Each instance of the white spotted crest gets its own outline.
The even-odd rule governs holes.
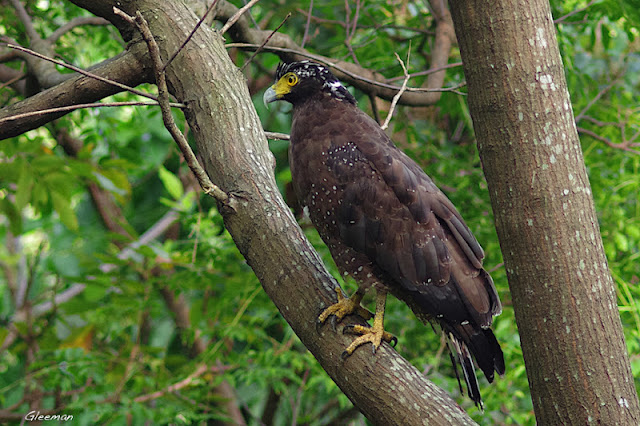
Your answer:
[[[326,66],[306,60],[304,61],[286,63],[282,63],[278,65],[276,73],[276,81],[289,72],[293,72],[301,79],[313,78],[322,82],[322,90],[328,92],[333,96],[341,100],[345,100],[354,104],[356,103],[355,98],[329,70]]]

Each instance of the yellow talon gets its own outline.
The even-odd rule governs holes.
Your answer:
[[[352,314],[356,314],[367,320],[373,317],[373,314],[361,306],[360,305],[363,295],[361,292],[357,291],[352,298],[344,297],[340,288],[336,287],[338,302],[326,308],[319,316],[317,320],[317,326],[322,324],[331,316],[335,317],[332,319],[335,330],[335,322],[340,322],[346,316]]]
[[[389,333],[384,331],[383,323],[386,300],[386,291],[378,291],[376,298],[376,311],[374,319],[374,323],[372,327],[357,325],[346,325],[342,333],[358,334],[359,335],[345,350],[340,357],[344,359],[349,356],[360,346],[366,343],[372,343],[374,355],[383,340],[395,346],[397,342],[396,337]],[[316,323],[317,327],[323,324],[327,319],[331,318],[334,331],[336,322],[340,322],[346,316],[355,313],[367,320],[374,316],[373,314],[361,306],[360,303],[363,297],[363,293],[359,290],[350,298],[344,297],[340,288],[337,286],[336,291],[338,301],[324,310],[319,316]]]
[[[378,291],[376,299],[376,311],[374,319],[374,323],[372,327],[357,325],[346,325],[342,333],[358,334],[359,335],[345,350],[340,357],[344,359],[349,356],[360,346],[366,343],[372,343],[374,355],[383,340],[395,346],[397,342],[396,337],[389,333],[384,331],[383,323],[386,300],[386,291]],[[321,313],[317,320],[317,324],[322,324],[330,317],[335,320],[341,321],[347,314],[357,313],[366,319],[370,319],[372,315],[370,312],[360,306],[360,302],[363,296],[361,292],[356,292],[351,299],[344,297],[338,287],[337,292],[338,302],[330,306]]]

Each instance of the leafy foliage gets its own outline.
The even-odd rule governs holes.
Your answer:
[[[79,424],[195,423],[225,418],[225,404],[214,390],[224,382],[234,388],[238,406],[248,422],[326,424],[337,421],[363,421],[280,316],[229,237],[212,202],[200,195],[163,127],[157,110],[146,107],[76,111],[52,124],[0,143],[0,267],[0,341],[14,334],[12,342],[0,356],[0,405],[26,415],[30,401],[38,401],[42,412],[60,405]],[[640,129],[637,101],[639,83],[638,20],[632,2],[605,1],[564,19],[556,27],[609,264],[618,287],[619,306],[637,388],[640,384],[640,149],[635,145]],[[484,262],[491,271],[505,308],[494,327],[505,353],[508,373],[491,385],[481,385],[487,408],[480,414],[460,392],[441,338],[415,320],[406,306],[390,300],[385,324],[399,339],[398,350],[434,382],[453,394],[480,424],[534,424],[534,418],[521,351],[487,191],[476,149],[464,97],[447,92],[433,108],[400,108],[393,122],[394,140],[425,169],[457,205],[488,255]],[[348,3],[332,1],[314,4],[305,47],[318,54],[352,61],[390,77],[402,77],[402,68],[390,52],[409,59],[409,72],[428,70],[435,24],[424,2],[374,2]],[[70,62],[85,67],[118,54],[122,48],[114,28],[81,26],[64,35],[56,45],[56,52]],[[252,9],[253,17],[265,28],[275,28],[290,10],[295,14],[281,30],[302,44],[310,2],[287,3],[264,0]],[[48,35],[65,22],[88,14],[66,2],[52,1],[46,9],[43,2],[27,2],[27,8],[40,34]],[[274,69],[279,59],[263,52],[247,70],[250,87],[266,88],[265,71]],[[258,92],[254,102],[267,130],[288,132],[290,119],[284,110],[265,110]],[[23,27],[3,24],[15,21],[14,9],[2,4],[0,33],[25,45],[29,42]],[[284,194],[290,178],[285,142],[270,142],[277,161],[276,176]],[[170,212],[178,218],[162,239],[131,246],[153,225]],[[105,212],[95,201],[96,192],[111,198],[117,227],[103,221]],[[586,1],[552,2],[556,18],[586,6]],[[340,276],[314,229],[304,229],[336,277]],[[180,323],[169,301],[183,300],[188,321]],[[460,66],[447,71],[447,87],[465,80]],[[369,97],[356,91],[360,106],[373,114]],[[74,153],[62,142],[64,134],[81,143]],[[194,356],[193,347],[198,338],[207,341],[205,352]],[[18,100],[8,89],[0,97],[5,106]],[[241,66],[251,53],[232,51],[237,64]],[[412,86],[423,85],[425,76],[411,79]],[[117,101],[133,99],[129,94],[119,94]],[[85,289],[66,299],[78,285]],[[21,288],[28,303],[20,304]],[[449,63],[461,60],[454,53]]]

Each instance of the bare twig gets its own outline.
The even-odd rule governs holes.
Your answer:
[[[285,34],[276,34],[264,50],[277,53],[282,59],[289,62],[306,58],[311,58],[319,62],[329,65],[335,73],[343,82],[352,84],[358,89],[366,93],[373,93],[379,98],[391,101],[400,87],[383,84],[387,81],[380,73],[351,63],[311,54],[305,50],[289,36]],[[452,45],[455,41],[455,34],[446,2],[442,0],[431,0],[443,6],[434,7],[434,16],[437,20],[436,35],[436,42],[432,48],[430,68],[436,68],[447,65]],[[443,70],[431,74],[439,77],[427,79],[423,89],[417,89],[408,88],[400,99],[398,104],[413,106],[423,106],[432,105],[439,100],[443,91],[456,91],[457,87],[442,89],[445,75]],[[249,18],[241,17],[235,25],[231,36],[236,43],[226,47],[239,47],[253,50],[259,47],[270,32],[251,28]],[[218,13],[219,19],[227,19],[238,12],[238,8],[226,1],[219,3]],[[355,79],[352,75],[363,76],[382,84],[372,84],[362,79]],[[304,10],[305,20],[309,13]],[[436,87],[439,90],[429,90]],[[342,69],[350,71],[345,73]],[[344,23],[338,24],[344,26]]]
[[[264,131],[265,135],[268,139],[277,140],[290,140],[290,136],[284,133],[272,132]]]
[[[134,257],[135,251],[140,247],[149,243],[164,233],[179,217],[177,210],[171,209],[166,213],[137,240],[131,243],[118,254],[117,259],[124,260]],[[117,268],[117,265],[109,263],[101,264],[99,268],[102,272],[107,273]],[[189,193],[188,193],[183,197],[187,197]]]
[[[277,52],[294,54],[309,58],[333,68],[354,79],[367,83],[367,84],[397,91],[401,90],[401,86],[392,85],[370,79],[354,73],[338,65],[329,59],[321,56],[293,49],[270,46],[264,46],[262,50]],[[406,87],[406,92],[452,92],[463,95],[466,95],[457,91],[458,88],[464,87],[467,83],[461,83],[454,86],[446,88],[422,88]],[[252,49],[260,47],[260,45],[247,43],[229,43],[224,46],[230,49],[234,47]]]
[[[309,378],[310,370],[311,369],[307,368],[304,373],[299,387],[298,388],[295,397],[295,399],[291,401],[292,411],[292,426],[297,426],[297,421],[298,413],[300,409],[300,405],[302,401],[302,395],[308,379]]]
[[[41,110],[11,116],[0,119],[0,123],[26,118],[33,116],[42,115],[51,113],[71,111],[78,109],[92,108],[111,107],[134,106],[157,106],[158,102],[151,102],[131,101],[129,102],[94,103],[71,105]],[[184,108],[185,104],[175,103],[170,103],[170,107]]]
[[[232,368],[228,366],[220,366],[210,367],[204,364],[200,364],[193,373],[192,373],[184,379],[173,384],[164,389],[148,394],[139,396],[134,399],[134,401],[140,403],[159,398],[168,393],[172,393],[191,385],[192,385],[197,378],[208,372],[219,373]]]
[[[301,44],[301,48],[305,48],[304,47],[308,38],[309,31],[311,19],[312,17],[313,7],[314,3],[313,0],[310,0],[309,9],[305,26],[305,32],[304,30],[303,38]]]
[[[412,73],[410,74],[410,78],[421,76],[429,75],[441,71],[461,66],[464,64],[461,62],[456,62],[454,63],[448,64],[440,67],[432,68],[423,71]],[[404,76],[398,76],[387,79],[387,82],[391,82],[404,79]]]
[[[402,67],[405,77],[402,85],[398,93],[394,97],[391,103],[389,111],[381,128],[385,131],[388,127],[398,101],[406,89],[408,81],[410,76],[406,67],[404,63],[396,52],[394,52],[397,59]],[[407,62],[409,62],[410,56],[410,47],[407,57]]]
[[[599,127],[610,126],[621,128],[624,127],[625,123],[615,122],[605,122],[586,115],[584,115],[580,118],[583,120],[590,122]]]
[[[79,26],[88,25],[94,25],[98,26],[103,25],[108,25],[111,23],[109,21],[103,18],[99,17],[76,17],[62,26],[57,29],[47,37],[47,41],[52,42],[52,43],[58,40],[61,36],[75,28]]]
[[[160,70],[164,72],[171,63],[175,58],[191,39],[197,30],[201,25],[204,21],[211,10],[215,7],[219,0],[213,0],[213,1],[204,14],[199,20],[185,40],[182,44],[169,58]]]
[[[256,49],[252,55],[243,65],[240,69],[241,72],[245,69],[248,64],[252,62],[252,61],[255,57],[264,47],[269,41],[272,37],[284,24],[291,16],[291,12],[289,12],[280,24],[270,33],[268,37],[266,37],[263,43]]]
[[[256,3],[260,0],[251,0],[251,1],[237,11],[225,24],[220,31],[221,35],[225,33],[231,26],[233,26],[240,17]]]
[[[24,78],[27,75],[24,73],[17,72],[16,76],[1,84],[0,85],[0,89],[2,89],[5,87],[9,86],[14,83]]]
[[[554,24],[558,24],[561,23],[572,16],[582,12],[591,6],[599,0],[591,0],[585,7],[578,9],[572,11],[563,16],[560,17],[554,20]]]
[[[634,149],[630,147],[628,143],[621,143],[617,144],[604,137],[599,135],[591,130],[580,127],[577,127],[578,132],[589,136],[595,139],[604,143],[608,146],[612,148],[619,149],[638,155],[640,155],[640,151]]]
[[[580,111],[580,113],[575,116],[575,123],[579,123],[585,115],[588,110],[603,96],[616,85],[621,81],[621,75],[612,81],[598,92],[594,98],[590,100],[586,106]]]
[[[95,79],[133,93],[150,99],[157,100],[155,96],[120,83],[97,75],[74,66],[41,54],[30,49],[20,46],[12,44],[6,44],[9,48],[24,52],[34,56],[67,68],[91,78]]]
[[[346,47],[354,61],[357,65],[361,66],[351,43],[354,35],[357,28],[357,24],[359,16],[360,6],[360,0],[356,0],[356,8],[355,15],[352,21],[350,19],[351,14],[351,10],[349,6],[349,1],[345,0],[345,25],[346,37],[344,42]]]
[[[429,35],[433,35],[434,31],[421,28],[409,27],[401,25],[391,24],[383,24],[381,25],[359,25],[360,28],[365,29],[374,29],[377,31],[388,29],[393,29],[406,31],[410,31],[422,34]],[[306,17],[316,22],[326,24],[336,25],[340,26],[344,28],[346,26],[345,22],[341,21],[322,18],[315,16],[311,16],[309,12],[305,10],[298,8],[297,11]]]
[[[499,269],[503,267],[504,267],[504,262],[500,262],[492,268],[487,270],[488,273],[490,274]]]
[[[27,34],[32,43],[37,40],[40,40],[41,38],[35,29],[32,22],[31,18],[26,11],[20,0],[11,0],[12,4],[16,10],[18,17],[24,26]]]
[[[34,306],[32,310],[32,315],[36,317],[40,316],[52,310],[54,307],[67,302],[79,294],[83,292],[86,287],[86,284],[74,283],[71,287],[55,295],[54,300],[52,301],[43,302],[39,304]]]
[[[141,33],[143,38],[147,44],[154,69],[158,91],[158,100],[161,110],[164,124],[178,145],[184,157],[187,164],[193,172],[205,193],[213,197],[218,201],[224,204],[228,202],[229,196],[212,182],[202,167],[201,167],[186,138],[178,128],[173,118],[169,104],[169,95],[161,58],[159,48],[151,32],[147,22],[138,10],[135,19],[128,15],[114,6],[114,13],[131,23],[136,25]]]

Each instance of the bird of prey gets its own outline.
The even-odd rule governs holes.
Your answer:
[[[356,348],[370,342],[375,350],[384,341],[390,342],[396,339],[384,330],[383,319],[387,293],[391,294],[407,304],[422,322],[439,325],[449,341],[457,377],[456,361],[461,365],[470,398],[482,409],[482,402],[474,367],[472,355],[490,383],[494,379],[494,371],[501,375],[505,372],[503,353],[490,327],[494,316],[501,312],[501,304],[491,277],[482,267],[483,250],[452,203],[417,164],[396,147],[377,122],[357,107],[355,98],[325,66],[308,61],[279,64],[274,83],[264,94],[264,104],[279,100],[293,104],[293,118],[290,135],[289,159],[294,190],[328,248],[342,274],[353,276],[359,288],[351,298],[344,297],[338,288],[338,301],[319,314],[318,323],[323,323],[329,318],[339,321],[349,314],[359,314],[369,320],[372,314],[359,305],[366,291],[372,288],[377,292],[373,327],[351,326],[348,331],[359,335],[345,350],[343,357],[351,355]]]

